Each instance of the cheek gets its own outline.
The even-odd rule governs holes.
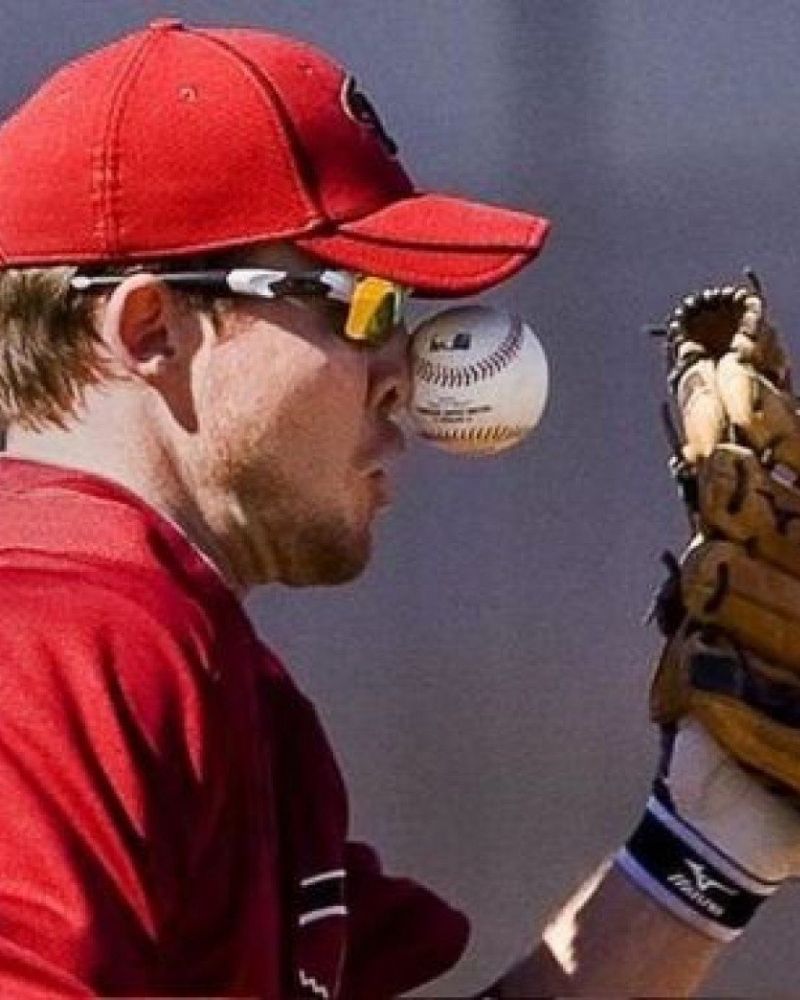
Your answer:
[[[199,429],[196,442],[206,475],[218,481],[231,482],[262,448],[265,431],[271,421],[270,408],[273,402],[263,375],[264,369],[260,359],[241,349],[240,345],[229,342],[218,347],[213,353],[209,364],[196,380],[195,393]]]
[[[362,357],[344,344],[345,354],[335,350],[323,351],[293,337],[292,350],[272,350],[236,351],[233,344],[224,345],[217,363],[209,368],[202,393],[203,411],[201,422],[215,459],[223,463],[229,473],[244,466],[274,464],[293,477],[302,477],[311,481],[345,469],[360,444],[367,393],[367,367]]]
[[[343,371],[329,363],[311,375],[286,386],[274,411],[274,421],[270,428],[276,447],[280,448],[282,464],[291,463],[294,468],[306,470],[310,478],[346,474],[360,443],[363,424],[365,390],[357,373]]]
[[[271,384],[264,387],[263,397],[270,414],[276,439],[291,449],[293,441],[311,449],[320,457],[351,449],[360,431],[365,411],[368,369],[363,356],[336,338],[328,334],[321,346],[293,338],[292,349],[280,357],[270,366]]]

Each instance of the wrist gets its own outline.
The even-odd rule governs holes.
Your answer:
[[[738,766],[695,721],[689,719],[677,733],[667,776],[658,780],[642,821],[614,860],[629,878],[678,917],[717,940],[728,941],[739,935],[760,904],[797,870],[800,853],[800,815],[792,805],[774,795]]]
[[[711,938],[725,942],[734,940],[744,929],[760,905],[774,893],[781,883],[762,880],[746,870],[704,838],[654,794],[648,802],[644,816],[626,844],[616,855],[615,864],[641,889],[680,919]]]

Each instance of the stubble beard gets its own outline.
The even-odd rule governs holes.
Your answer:
[[[371,553],[371,538],[368,530],[358,533],[342,522],[337,524],[334,518],[326,523],[321,520],[311,521],[298,533],[292,554],[281,577],[282,582],[291,586],[332,586],[350,582],[359,576],[367,566]]]
[[[245,491],[253,497],[254,504],[243,503],[243,507],[257,513],[248,517],[247,541],[251,551],[250,563],[258,577],[253,583],[279,582],[292,587],[315,586],[332,586],[350,582],[359,576],[367,566],[372,552],[371,523],[367,520],[357,523],[343,512],[321,509],[272,474],[266,491],[262,473],[257,489]]]

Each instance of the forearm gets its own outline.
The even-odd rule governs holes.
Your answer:
[[[642,892],[619,870],[607,863],[591,876],[570,899],[547,926],[541,940],[532,953],[481,995],[488,997],[596,996],[600,995],[679,996],[692,994],[701,984],[724,945],[692,929]]]

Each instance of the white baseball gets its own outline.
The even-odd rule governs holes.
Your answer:
[[[548,365],[542,345],[530,327],[519,317],[482,306],[448,308],[423,322],[414,333],[411,346],[413,384],[410,411],[416,430],[423,438],[447,451],[476,456],[492,454],[515,445],[538,424],[548,396]]]

